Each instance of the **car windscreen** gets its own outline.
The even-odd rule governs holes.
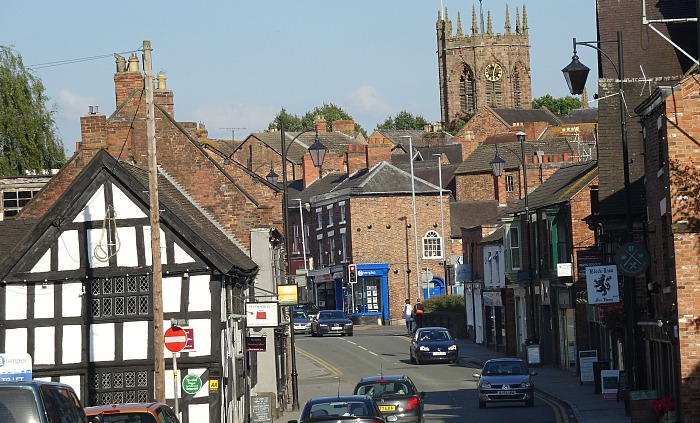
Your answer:
[[[0,388],[0,422],[7,423],[39,422],[39,416],[33,392],[31,390],[17,387],[7,387],[5,388]]]
[[[342,319],[346,318],[342,311],[322,311],[324,312],[320,312],[319,318],[322,319]]]
[[[107,423],[156,423],[155,419],[152,415],[148,413],[126,412],[119,412],[121,413],[107,414],[103,414],[102,422]]]
[[[341,401],[329,403],[320,403],[314,404],[309,408],[308,413],[305,417],[310,419],[328,416],[334,417],[353,416],[371,416],[370,405],[363,402],[357,402],[351,401],[349,402]]]
[[[445,330],[425,330],[420,332],[419,340],[424,341],[447,341],[453,339],[449,331]]]
[[[408,384],[401,381],[379,381],[375,382],[363,384],[357,387],[355,394],[358,395],[367,395],[376,398],[397,395],[412,395],[413,393]]]

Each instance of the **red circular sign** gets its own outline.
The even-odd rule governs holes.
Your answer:
[[[164,340],[165,346],[170,352],[176,353],[182,351],[186,345],[187,341],[187,334],[181,327],[173,326],[166,330],[164,336]]]

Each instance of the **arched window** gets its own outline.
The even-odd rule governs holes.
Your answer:
[[[443,258],[443,246],[442,239],[436,231],[431,230],[427,232],[423,239],[423,258]]]
[[[513,71],[512,81],[513,93],[513,104],[515,108],[522,108],[521,93],[521,81],[520,74],[517,67]]]
[[[474,112],[476,106],[475,95],[475,79],[469,66],[465,65],[462,73],[460,77],[459,96],[460,94],[460,111]]]
[[[496,108],[500,108],[503,104],[502,97],[502,80],[494,81],[490,81],[486,80],[486,90],[487,102],[488,106]]]

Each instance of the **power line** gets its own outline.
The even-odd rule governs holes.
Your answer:
[[[87,61],[96,60],[102,59],[115,56],[113,52],[109,54],[72,59],[68,59],[59,61],[48,62],[27,66],[28,69],[34,69],[34,70],[43,68],[59,66],[76,63]],[[118,54],[123,54],[134,53],[140,50],[133,50],[117,53]]]

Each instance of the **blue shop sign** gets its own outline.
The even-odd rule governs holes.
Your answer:
[[[376,276],[380,276],[383,274],[382,273],[381,269],[358,269],[357,272],[357,276],[360,277]]]

